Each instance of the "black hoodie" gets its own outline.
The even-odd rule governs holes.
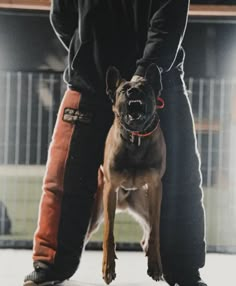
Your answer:
[[[147,66],[151,63],[156,63],[161,69],[165,73],[172,69],[182,65],[184,54],[183,50],[181,46],[186,26],[189,4],[189,0],[52,0],[50,18],[54,29],[57,35],[69,53],[68,61],[68,67],[65,72],[65,79],[70,88],[78,90],[85,96],[91,96],[101,102],[106,100],[105,91],[105,74],[108,66],[113,65],[117,67],[126,79],[130,79],[134,74],[143,76]]]

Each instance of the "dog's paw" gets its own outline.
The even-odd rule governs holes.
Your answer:
[[[158,266],[157,262],[153,263],[152,263],[149,265],[148,266],[147,274],[154,280],[157,281],[163,280],[163,278],[162,274],[163,274],[160,266]]]
[[[103,278],[106,283],[106,284],[110,284],[114,279],[115,281],[116,276],[115,269],[115,255],[114,258],[110,259],[108,258],[104,258],[103,263],[103,267],[102,271],[103,275]]]
[[[103,278],[107,285],[108,283],[108,285],[114,280],[115,280],[116,277],[116,273],[112,271],[113,272],[109,272],[109,270],[107,270],[103,277]]]
[[[148,258],[148,268],[147,273],[153,280],[158,281],[163,280],[163,276],[161,260],[159,256],[157,254],[156,257],[152,255],[149,255]]]
[[[163,280],[162,272],[159,268],[159,267],[155,265],[152,265],[148,267],[147,273],[153,280],[158,281]]]
[[[104,264],[103,267],[103,278],[106,283],[106,284],[110,284],[114,279],[115,281],[116,276],[115,269],[115,261],[112,263],[108,264]]]

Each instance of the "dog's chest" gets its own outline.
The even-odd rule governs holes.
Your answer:
[[[152,169],[159,169],[161,162],[161,158],[156,151],[151,145],[143,146],[140,147],[136,146],[128,146],[128,147],[123,144],[120,148],[116,150],[113,154],[111,162],[112,162],[112,168],[114,172],[123,174],[125,173],[130,174],[131,178],[141,176],[145,173]]]
[[[138,160],[134,158],[127,155],[125,156],[117,157],[117,159],[111,171],[111,182],[112,180],[115,184],[115,185],[129,191],[138,189],[142,189],[145,186],[147,186],[147,183],[150,182],[150,177],[155,176],[157,173],[157,169],[151,167],[153,166],[144,160]]]
[[[114,186],[129,190],[142,189],[146,185],[153,181],[159,174],[161,170],[162,161],[162,157],[158,150],[159,146],[156,144],[156,140],[146,140],[146,144],[140,146],[132,145],[128,143],[121,139],[114,147],[110,149],[107,158],[109,158],[108,162],[108,169],[109,177]]]

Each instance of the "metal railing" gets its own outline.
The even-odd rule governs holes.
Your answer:
[[[61,73],[33,73],[11,72],[0,72],[0,198],[0,246],[19,246],[24,247],[32,244],[32,237],[37,221],[37,211],[41,190],[41,183],[47,156],[47,152],[60,101],[64,94],[65,88]],[[193,110],[196,126],[199,151],[201,155],[207,222],[207,237],[209,250],[226,251],[236,252],[236,228],[235,224],[236,214],[236,153],[235,149],[236,141],[236,81],[232,79],[200,79],[188,78],[186,82],[189,92],[189,97]],[[125,216],[120,216],[116,224],[118,241],[128,243],[132,245],[139,240],[140,230],[136,223]],[[93,240],[101,239],[100,233]],[[134,234],[128,236],[127,229]],[[6,227],[10,220],[11,228]]]

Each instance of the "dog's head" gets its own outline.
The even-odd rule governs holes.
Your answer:
[[[135,131],[140,132],[145,129],[152,119],[156,112],[157,104],[157,99],[160,94],[162,88],[161,81],[160,72],[158,68],[155,64],[151,64],[147,69],[145,77],[139,80],[135,81],[126,81],[120,77],[120,72],[114,67],[109,67],[106,76],[106,85],[107,93],[112,101],[113,105],[113,110],[117,117],[118,116],[121,123],[126,128],[131,131]]]

